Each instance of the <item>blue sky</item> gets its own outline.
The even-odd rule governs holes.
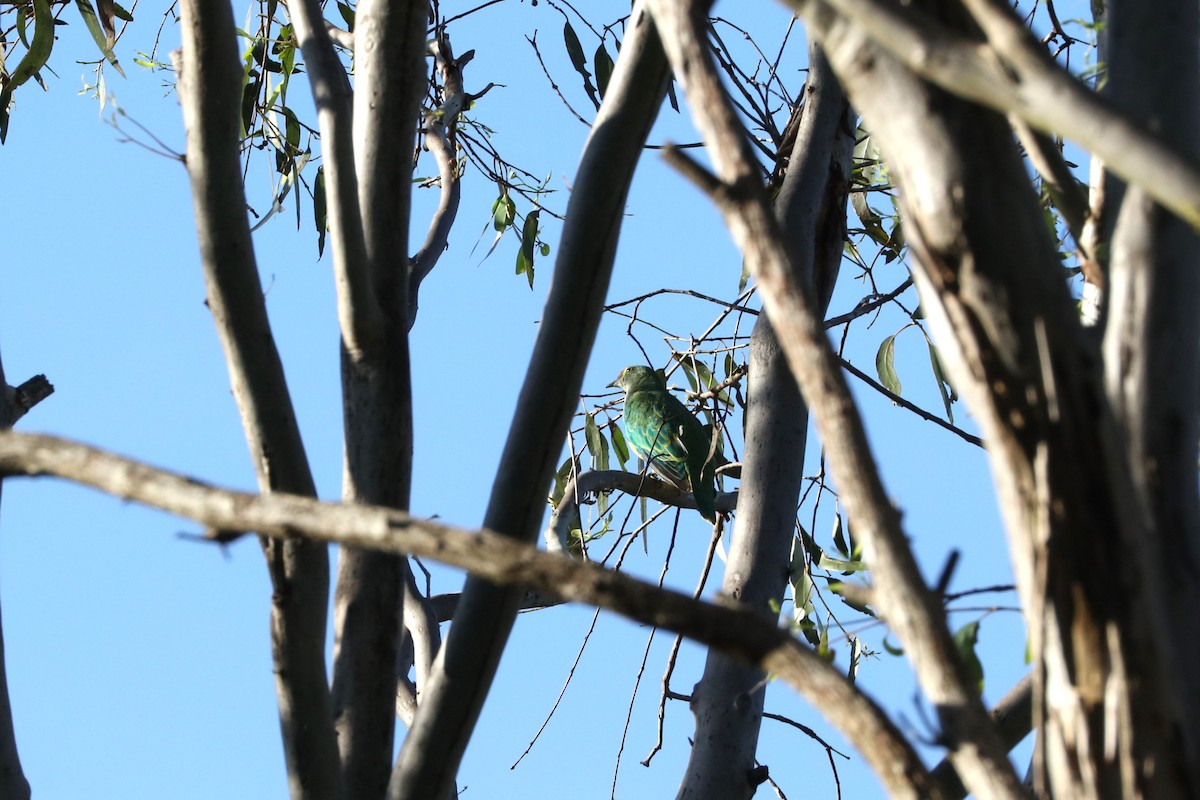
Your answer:
[[[0,529],[0,587],[10,688],[22,761],[38,797],[282,798],[286,794],[267,640],[269,587],[257,543],[248,539],[223,550],[179,536],[198,526],[58,481],[6,482]],[[0,303],[0,350],[11,383],[43,371],[57,388],[19,427],[78,439],[220,484],[253,489],[254,479],[202,285],[183,165],[127,142],[98,116],[96,100],[77,96],[95,51],[69,8],[45,94],[31,83],[20,90],[0,164],[7,218]],[[550,259],[541,262],[533,291],[513,271],[517,239],[509,238],[486,262],[473,246],[488,220],[496,188],[471,172],[450,249],[424,286],[413,342],[417,428],[413,511],[467,527],[479,525],[550,279]],[[510,770],[555,700],[593,615],[586,607],[562,607],[521,616],[459,778],[469,797],[573,796],[579,800],[609,798],[618,746],[649,631],[604,614],[559,709],[530,756]],[[895,498],[926,574],[933,579],[952,547],[964,552],[953,590],[1011,581],[984,454],[856,384],[888,489]],[[561,43],[562,18],[547,4],[507,2],[459,23],[453,32],[456,50],[478,52],[466,75],[468,90],[499,82],[474,113],[494,130],[500,150],[560,191],[547,205],[561,212],[587,129],[561,107],[523,37],[535,31],[556,79],[578,109],[588,108]],[[308,205],[297,233],[290,199],[283,214],[254,235],[268,305],[321,496],[335,500],[340,493],[341,455],[336,318],[329,258],[318,260]],[[651,152],[630,197],[610,300],[626,299],[665,285],[734,298],[742,264],[714,210]],[[654,742],[659,683],[672,636],[655,635],[633,711],[615,793],[621,799],[674,793],[687,756],[692,719],[684,703],[669,703],[664,748],[648,770],[639,764]],[[143,9],[116,50],[130,78],[108,77],[119,106],[177,151],[184,149],[180,112],[160,77],[133,65],[134,51],[149,48],[159,20]],[[792,729],[767,721],[759,754],[789,796],[834,797],[825,751]],[[1024,674],[1024,628],[1015,612],[988,615],[980,637],[990,702]],[[915,684],[902,659],[884,655],[864,665],[859,680],[917,731],[927,733],[914,702]],[[620,319],[605,319],[589,369],[584,392],[601,392],[623,366],[641,360]],[[897,363],[907,397],[935,411],[940,406],[920,336],[911,330],[899,337]],[[684,514],[667,583],[692,590],[708,537],[699,515]],[[646,306],[646,314],[682,335],[702,333],[716,313],[700,301],[670,298]],[[903,323],[887,313],[873,326],[852,333],[847,357],[870,373],[878,343]],[[769,686],[768,706],[841,741],[815,713],[782,685]],[[647,553],[634,546],[627,569],[655,579],[662,568],[670,524],[652,529]],[[860,761],[838,761],[844,797],[870,797],[880,791]],[[689,693],[703,666],[702,650],[686,645],[671,688]],[[774,44],[789,15],[768,3],[748,23]],[[667,109],[655,138],[694,139],[686,118]],[[832,313],[853,308],[862,287],[844,267]],[[251,200],[263,209],[269,188],[266,167],[250,172]],[[435,592],[457,591],[461,574],[435,568]],[[895,263],[876,272],[884,289],[903,281],[903,267]],[[416,237],[433,202],[432,192],[417,192]],[[670,358],[666,346],[648,334],[642,340],[659,366]],[[557,250],[558,226],[543,213],[544,238]],[[162,52],[178,46],[178,30],[166,25]],[[987,595],[979,603],[1013,604],[1012,595]],[[814,532],[828,542],[829,509]],[[863,634],[877,648],[882,633],[876,625]],[[980,617],[978,610],[955,616],[955,625]],[[475,4],[442,3],[444,15]],[[955,417],[974,430],[961,403]]]

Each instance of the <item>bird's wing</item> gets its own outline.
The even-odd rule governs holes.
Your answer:
[[[665,391],[645,390],[632,393],[627,399],[625,407],[626,435],[630,443],[658,474],[685,490],[690,490],[689,477],[687,468],[688,452],[685,442],[683,422],[679,414],[680,409],[686,414],[686,409],[675,398]]]

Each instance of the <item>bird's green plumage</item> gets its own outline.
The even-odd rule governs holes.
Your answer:
[[[682,490],[692,492],[701,515],[710,522],[715,522],[715,469],[725,462],[716,447],[709,427],[705,426],[667,389],[659,374],[649,367],[635,365],[625,368],[611,385],[626,390],[624,414],[626,439],[636,452],[661,476]]]

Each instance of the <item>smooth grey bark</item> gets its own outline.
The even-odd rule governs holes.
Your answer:
[[[524,542],[534,542],[545,510],[546,489],[573,412],[607,292],[627,192],[644,143],[665,96],[668,71],[657,36],[641,4],[636,5],[605,97],[584,150],[568,207],[549,298],[484,518],[485,527]],[[441,795],[452,784],[514,620],[522,591],[473,577],[467,580],[457,615],[439,652],[430,684],[424,688],[416,720],[402,747],[388,792],[391,800],[423,800]]]
[[[863,422],[847,385],[840,361],[830,345],[812,293],[797,280],[776,219],[768,205],[747,138],[705,43],[706,4],[684,0],[649,0],[672,66],[687,95],[692,116],[705,141],[717,175],[708,172],[678,150],[667,151],[673,162],[715,201],[754,276],[793,373],[813,413],[840,496],[863,541],[865,557],[872,565],[875,597],[889,625],[903,643],[926,699],[936,708],[942,738],[967,786],[980,798],[1022,798],[1024,791],[999,737],[963,665],[945,621],[940,597],[924,583],[897,511],[884,488],[868,442]]]
[[[1193,673],[1200,661],[1200,637],[1195,610],[1200,607],[1200,501],[1196,471],[1196,446],[1200,436],[1200,239],[1193,227],[1148,199],[1145,193],[1111,178],[1105,184],[1110,216],[1115,218],[1107,277],[1104,354],[1106,392],[1122,432],[1140,502],[1157,545],[1154,583],[1141,590],[1161,593],[1173,652],[1172,674],[1175,678],[1187,760],[1200,764],[1200,685]],[[1146,124],[1186,155],[1200,156],[1200,5],[1193,0],[1165,0],[1151,7],[1127,0],[1114,0],[1108,4],[1108,95],[1115,105]]]
[[[412,476],[413,430],[409,339],[409,277],[408,236],[411,201],[412,150],[425,82],[425,36],[428,0],[365,0],[357,5],[355,21],[355,85],[353,99],[354,164],[341,165],[356,177],[357,196],[345,200],[356,205],[362,231],[333,231],[333,236],[361,237],[366,258],[361,267],[348,267],[337,289],[343,300],[341,356],[345,450],[343,501],[408,509]],[[396,673],[407,562],[403,557],[345,547],[340,550],[334,605],[336,639],[334,648],[332,695],[346,797],[366,800],[384,797],[392,768],[395,730]]]
[[[1171,672],[1172,638],[1156,590],[1155,539],[1148,533],[1133,483],[1137,465],[1131,464],[1102,385],[1100,353],[1082,327],[1005,119],[924,83],[864,34],[863,29],[818,4],[810,4],[809,28],[819,39],[883,150],[899,190],[918,288],[957,386],[984,431],[1031,638],[1030,649],[1035,655],[1035,724],[1041,732],[1036,762],[1038,792],[1064,797],[1197,796],[1197,762],[1189,756],[1183,702]],[[1194,442],[1189,478],[1195,482]]]
[[[218,488],[187,476],[153,467],[88,446],[50,436],[0,432],[0,475],[54,475],[194,520],[210,531],[213,541],[229,541],[251,530],[278,537],[297,537],[423,557],[465,569],[496,583],[533,586],[549,596],[608,609],[639,622],[672,630],[756,664],[793,686],[859,749],[894,798],[940,800],[942,796],[915,751],[885,713],[827,662],[771,620],[744,609],[699,600],[597,565],[545,552],[496,532],[463,530],[384,507],[321,502],[314,499],[281,493],[254,494]]]
[[[231,9],[228,3],[188,0],[182,4],[183,62],[177,65],[180,93],[188,139],[187,162],[209,307],[219,334],[260,489],[315,496],[316,492],[267,316],[248,226],[239,155],[242,70]],[[293,799],[329,800],[342,797],[325,660],[329,567],[324,544],[267,538],[262,541],[272,582],[271,635],[275,679],[289,789]]]
[[[801,489],[809,414],[766,314],[761,314],[751,336],[742,479],[736,521],[729,546],[722,594],[773,620],[786,587],[799,493]],[[819,48],[810,47],[809,68],[798,133],[775,207],[800,280],[810,286],[824,316],[840,264],[845,233],[846,194],[854,141],[848,101]],[[752,797],[757,786],[749,778],[754,765],[766,688],[765,673],[716,651],[709,652],[703,675],[692,693],[691,707],[696,719],[694,743],[678,796],[681,800],[732,800]]]

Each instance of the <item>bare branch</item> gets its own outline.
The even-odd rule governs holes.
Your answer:
[[[597,120],[585,148],[568,207],[546,309],[485,515],[485,526],[521,541],[534,541],[544,512],[545,492],[578,398],[587,358],[595,337],[610,280],[618,233],[633,170],[665,94],[668,70],[649,20],[637,6],[634,13]],[[460,610],[436,661],[433,681],[423,689],[421,711],[401,750],[389,792],[390,800],[424,800],[439,796],[451,784],[472,731],[515,616],[520,590],[498,587],[478,576],[467,579]]]
[[[246,206],[239,162],[240,117],[242,75],[230,5],[191,0],[182,4],[183,55],[177,67],[188,145],[187,162],[209,307],[219,335],[261,490],[315,496],[315,489],[266,312],[245,210]],[[272,584],[272,648],[285,756],[292,798],[338,798],[341,793],[324,651],[328,589],[328,559],[325,547],[296,541],[263,540]]]
[[[1101,157],[1109,170],[1144,189],[1150,196],[1193,225],[1200,225],[1200,166],[1126,114],[1119,112],[1056,65],[1006,4],[995,0],[965,0],[968,7],[988,37],[987,45],[957,35],[912,7],[878,0],[789,0],[789,4],[809,21],[831,8],[860,25],[870,38],[918,74],[946,90],[1006,114],[1016,114],[1041,131],[1063,135]]]
[[[4,398],[0,402],[0,428],[11,427],[36,405],[53,393],[54,388],[43,374],[36,375],[16,387],[5,384],[2,369],[0,369],[0,388],[4,393]]]
[[[1033,703],[1032,699],[1034,683],[1032,674],[1028,674],[1012,687],[989,712],[995,721],[1006,746],[1011,749],[1021,742],[1032,731]],[[947,759],[938,764],[932,772],[933,778],[947,797],[961,800],[967,796],[967,792],[956,772],[951,762]]]
[[[703,135],[720,177],[716,179],[678,151],[668,151],[670,159],[712,196],[751,268],[792,370],[813,413],[842,499],[862,538],[867,560],[872,564],[879,598],[890,625],[904,643],[926,697],[938,708],[943,737],[966,784],[981,798],[1021,797],[1025,794],[957,653],[938,598],[925,586],[896,511],[881,483],[862,422],[816,308],[814,294],[800,283],[767,200],[745,137],[704,46],[703,18],[696,4],[674,0],[650,0],[677,78],[684,84],[695,123]]]
[[[885,396],[894,403],[904,408],[958,436],[964,440],[978,447],[984,447],[983,440],[965,431],[918,406],[890,390],[843,358],[839,358],[843,368],[878,392]]]
[[[332,236],[332,249],[338,300],[338,314],[346,350],[356,358],[373,344],[377,347],[381,322],[380,300],[373,290],[359,204],[359,190],[355,166],[351,89],[345,69],[339,61],[323,17],[319,0],[293,0],[289,5],[291,18],[303,55],[318,113],[327,190],[328,215]]]
[[[0,475],[54,475],[194,520],[208,527],[217,541],[228,541],[249,530],[276,537],[303,537],[318,541],[428,558],[465,569],[496,583],[532,586],[567,601],[580,602],[609,610],[639,622],[675,631],[774,673],[816,706],[863,754],[894,798],[942,798],[920,759],[883,711],[852,685],[833,666],[768,619],[729,603],[706,603],[593,564],[543,552],[490,530],[473,532],[425,520],[386,507],[325,503],[309,498],[281,493],[258,495],[222,489],[93,448],[53,437],[0,432]]]
[[[769,313],[758,316],[750,340],[745,432],[744,485],[738,520],[729,545],[722,591],[767,617],[776,618],[787,585],[789,557],[795,534],[796,511],[802,486],[809,413],[780,346]],[[795,138],[790,148],[795,155],[786,167],[777,166],[774,174],[782,178],[773,208],[789,250],[794,256],[795,279],[807,286],[817,299],[820,316],[825,313],[844,253],[846,201],[855,129],[846,95],[818,47],[809,47],[809,68],[802,104],[796,104],[787,128]],[[765,701],[767,675],[711,650],[689,704],[696,721],[696,732],[679,796],[694,800],[749,800],[756,783],[746,779],[753,772]]]

